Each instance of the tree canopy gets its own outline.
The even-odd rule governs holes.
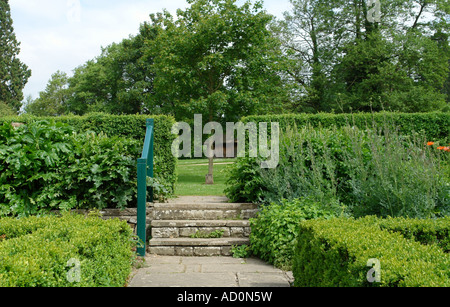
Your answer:
[[[152,17],[152,25],[160,30],[156,40],[149,41],[147,52],[153,56],[154,62],[152,66],[155,76],[154,85],[155,93],[150,102],[149,109],[159,108],[162,112],[172,114],[178,119],[185,117],[193,118],[193,114],[202,114],[210,120],[239,120],[240,116],[268,112],[278,107],[285,97],[277,66],[281,59],[281,51],[279,42],[270,31],[268,27],[273,18],[264,11],[260,2],[253,5],[248,1],[239,7],[233,0],[199,0],[189,2],[193,5],[185,11],[178,10],[176,20],[167,12]]]
[[[221,122],[238,120],[243,116],[262,113],[379,111],[384,110],[418,112],[449,110],[450,92],[450,50],[449,46],[450,8],[447,0],[391,0],[377,1],[355,0],[347,1],[291,0],[292,7],[279,21],[265,11],[262,2],[248,1],[238,5],[237,0],[188,0],[190,6],[184,10],[178,10],[175,17],[166,11],[150,15],[150,20],[141,24],[138,34],[103,48],[100,55],[76,68],[64,86],[55,87],[53,75],[44,94],[36,100],[43,108],[27,108],[32,113],[60,114],[51,106],[62,105],[61,112],[80,114],[96,111],[118,114],[171,114],[178,120],[192,119],[194,114],[201,114],[207,119]],[[54,103],[41,103],[47,99]],[[379,8],[381,13],[373,15]]]
[[[292,105],[292,111],[378,111],[383,109],[410,112],[417,112],[444,109],[448,104],[448,78],[450,54],[448,47],[450,9],[447,0],[418,0],[412,1],[384,0],[379,5],[381,15],[378,23],[368,16],[373,10],[365,0],[354,0],[350,1],[336,0],[326,2],[314,0],[292,0],[293,10],[284,14],[285,18],[281,23],[282,30],[281,35],[287,56],[298,61],[299,65],[289,67],[287,71],[299,91],[302,95]]]

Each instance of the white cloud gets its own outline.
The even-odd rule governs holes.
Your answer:
[[[175,16],[177,8],[185,9],[189,6],[185,0],[45,0],[10,0],[11,11],[16,35],[21,44],[20,58],[32,71],[32,76],[24,90],[25,97],[31,95],[36,98],[39,92],[43,90],[52,74],[58,70],[71,74],[74,68],[99,55],[102,48],[114,42],[119,42],[130,35],[136,35],[141,23],[149,20],[149,14],[160,12],[165,8]],[[266,0],[266,7],[269,13],[280,15],[279,12],[289,9],[289,0]]]

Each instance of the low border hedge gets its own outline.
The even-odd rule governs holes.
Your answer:
[[[0,287],[97,287],[101,286],[116,287],[121,287],[125,285],[129,277],[135,255],[133,251],[135,244],[132,231],[126,222],[117,220],[105,220],[92,216],[87,217],[73,214],[66,214],[61,217],[34,217],[18,219],[8,218],[0,218]],[[69,278],[70,271],[79,270],[79,280]]]
[[[367,217],[357,220],[350,218],[337,218],[329,220],[309,220],[301,223],[293,263],[293,272],[295,280],[295,287],[336,286],[362,287],[366,286],[385,287],[421,287],[450,286],[450,256],[435,245],[426,246],[413,240],[406,239],[398,232],[381,231],[377,217]],[[368,260],[374,258],[379,259],[381,266],[381,281],[370,283],[366,277],[371,268],[367,266]]]
[[[392,232],[398,232],[408,239],[414,240],[422,244],[429,245],[435,244],[439,247],[446,253],[450,253],[450,216],[434,219],[422,219],[400,218],[395,218],[381,219],[378,221],[380,228]]]

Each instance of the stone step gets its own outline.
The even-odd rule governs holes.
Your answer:
[[[249,238],[217,238],[201,239],[197,238],[193,239],[189,238],[152,238],[149,243],[149,254],[185,256],[231,256],[231,246],[249,244]]]
[[[256,216],[257,210],[257,205],[253,204],[239,203],[178,203],[154,204],[153,213],[153,220],[216,220],[239,219],[249,219]]]
[[[195,237],[207,236],[214,232],[221,231],[222,233],[222,237],[236,237],[240,238],[245,237],[249,237],[250,233],[250,224],[248,220],[153,220],[151,224],[152,228],[152,238],[171,238],[188,237],[197,236]]]

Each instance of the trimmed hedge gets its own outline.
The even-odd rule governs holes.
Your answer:
[[[446,253],[450,253],[450,216],[436,219],[422,219],[400,218],[396,218],[380,219],[378,223],[381,229],[384,229],[391,232],[397,232],[403,235],[405,238],[413,240],[425,245],[436,245],[442,249]]]
[[[305,286],[309,287],[320,286],[346,286],[413,287],[424,286],[428,287],[443,286],[450,286],[450,256],[434,245],[425,246],[418,242],[406,239],[400,233],[381,230],[376,217],[366,217],[358,220],[346,218],[337,218],[329,220],[309,220],[301,223],[293,263],[293,272],[295,280],[295,286]],[[373,258],[379,259],[381,266],[381,281],[370,283],[367,279],[368,272],[372,268],[367,266],[368,260]]]
[[[315,127],[329,127],[333,126],[340,127],[345,126],[348,124],[364,129],[368,126],[372,127],[374,123],[382,127],[387,122],[399,127],[399,134],[410,135],[414,132],[423,132],[429,141],[441,141],[447,144],[450,139],[450,112],[411,113],[378,112],[380,113],[331,114],[327,113],[311,114],[296,114],[270,115],[250,116],[242,118],[243,123],[254,122],[280,122],[280,128],[285,128],[289,126],[294,126],[301,127],[309,124]]]
[[[131,228],[124,221],[114,220],[105,220],[92,216],[87,217],[73,214],[66,214],[61,217],[31,217],[22,219],[4,218],[0,219],[0,287],[96,287],[100,286],[121,287],[125,285],[129,277],[135,256],[133,249],[136,245]],[[70,273],[79,272],[80,280]]]
[[[112,115],[101,113],[91,113],[84,116],[75,116],[75,115],[56,117],[38,117],[26,115],[20,116],[0,118],[0,125],[5,122],[8,123],[14,122],[29,123],[44,120],[65,123],[74,128],[76,132],[83,133],[87,131],[92,131],[98,134],[103,133],[110,137],[121,137],[133,139],[139,141],[143,146],[146,130],[146,119],[151,118],[155,119],[155,126],[154,130],[155,134],[154,144],[155,158],[155,176],[161,178],[171,186],[173,192],[175,183],[177,179],[176,170],[177,159],[171,154],[171,146],[176,137],[171,131],[172,126],[175,122],[174,118],[170,116],[160,115]]]

